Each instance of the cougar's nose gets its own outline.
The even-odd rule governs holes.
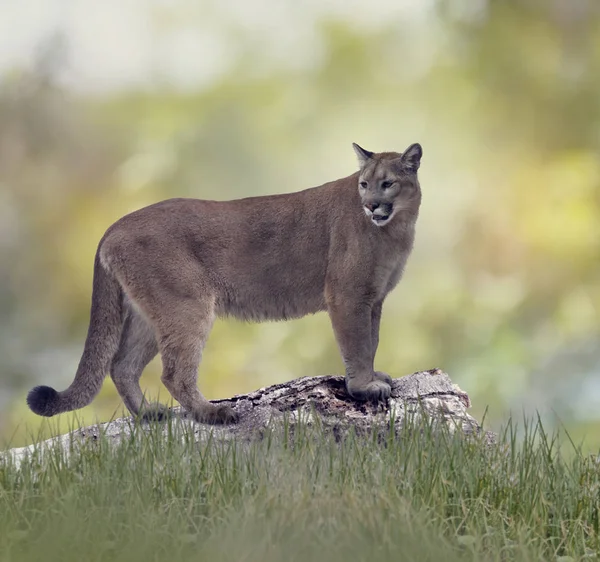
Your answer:
[[[379,207],[379,203],[368,203],[364,205],[369,211],[373,212]]]

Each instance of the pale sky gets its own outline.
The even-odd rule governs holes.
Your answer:
[[[291,65],[306,64],[318,59],[319,45],[314,30],[315,21],[320,17],[333,15],[361,28],[377,27],[395,20],[417,22],[428,13],[433,0],[0,0],[0,75],[14,69],[30,67],[41,41],[57,30],[65,35],[68,48],[68,62],[63,80],[77,90],[104,91],[122,87],[146,85],[163,78],[172,86],[198,88],[225,72],[241,47],[236,37],[251,42],[262,60]]]

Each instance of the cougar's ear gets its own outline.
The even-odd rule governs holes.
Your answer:
[[[421,145],[417,143],[413,143],[404,152],[401,157],[401,160],[404,165],[410,169],[415,172],[419,169],[420,165],[420,161],[423,153]]]
[[[366,150],[361,147],[355,143],[351,143],[358,158],[360,168],[364,167],[368,160],[369,160],[373,157],[374,153]]]

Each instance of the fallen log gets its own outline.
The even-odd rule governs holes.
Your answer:
[[[221,403],[229,403],[240,416],[239,423],[220,426],[200,424],[188,417],[177,407],[171,409],[172,414],[179,419],[185,428],[194,432],[194,438],[199,441],[208,438],[224,441],[235,439],[250,440],[285,419],[289,429],[298,423],[312,423],[318,416],[319,423],[325,428],[335,428],[338,434],[353,428],[359,432],[377,428],[399,432],[406,420],[425,415],[430,416],[433,421],[453,431],[461,431],[466,435],[480,435],[489,443],[496,441],[494,434],[484,430],[480,425],[467,411],[471,404],[468,395],[452,382],[447,374],[439,369],[418,372],[393,380],[391,397],[387,405],[356,402],[345,392],[344,377],[331,375],[312,377],[304,377],[266,387],[249,393],[215,401]],[[10,449],[2,453],[2,457],[18,464],[31,453],[57,446],[70,449],[73,444],[98,440],[102,435],[115,444],[130,435],[136,425],[131,417],[123,417],[76,430],[29,446]],[[150,428],[150,421],[136,426]]]

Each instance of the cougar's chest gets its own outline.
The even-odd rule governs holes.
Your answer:
[[[374,268],[373,283],[374,292],[377,300],[383,300],[387,295],[399,282],[403,274],[405,260],[396,259],[398,260],[390,260],[386,263],[380,263]]]
[[[406,263],[411,252],[413,243],[414,236],[414,232],[407,232],[397,245],[390,247],[386,253],[387,258],[382,261],[378,266],[378,279],[379,297],[382,299],[386,297],[388,293],[394,289],[402,278]]]
[[[404,267],[406,262],[406,258],[398,262],[392,271],[388,279],[386,287],[386,294],[396,287],[400,280],[404,271]]]

